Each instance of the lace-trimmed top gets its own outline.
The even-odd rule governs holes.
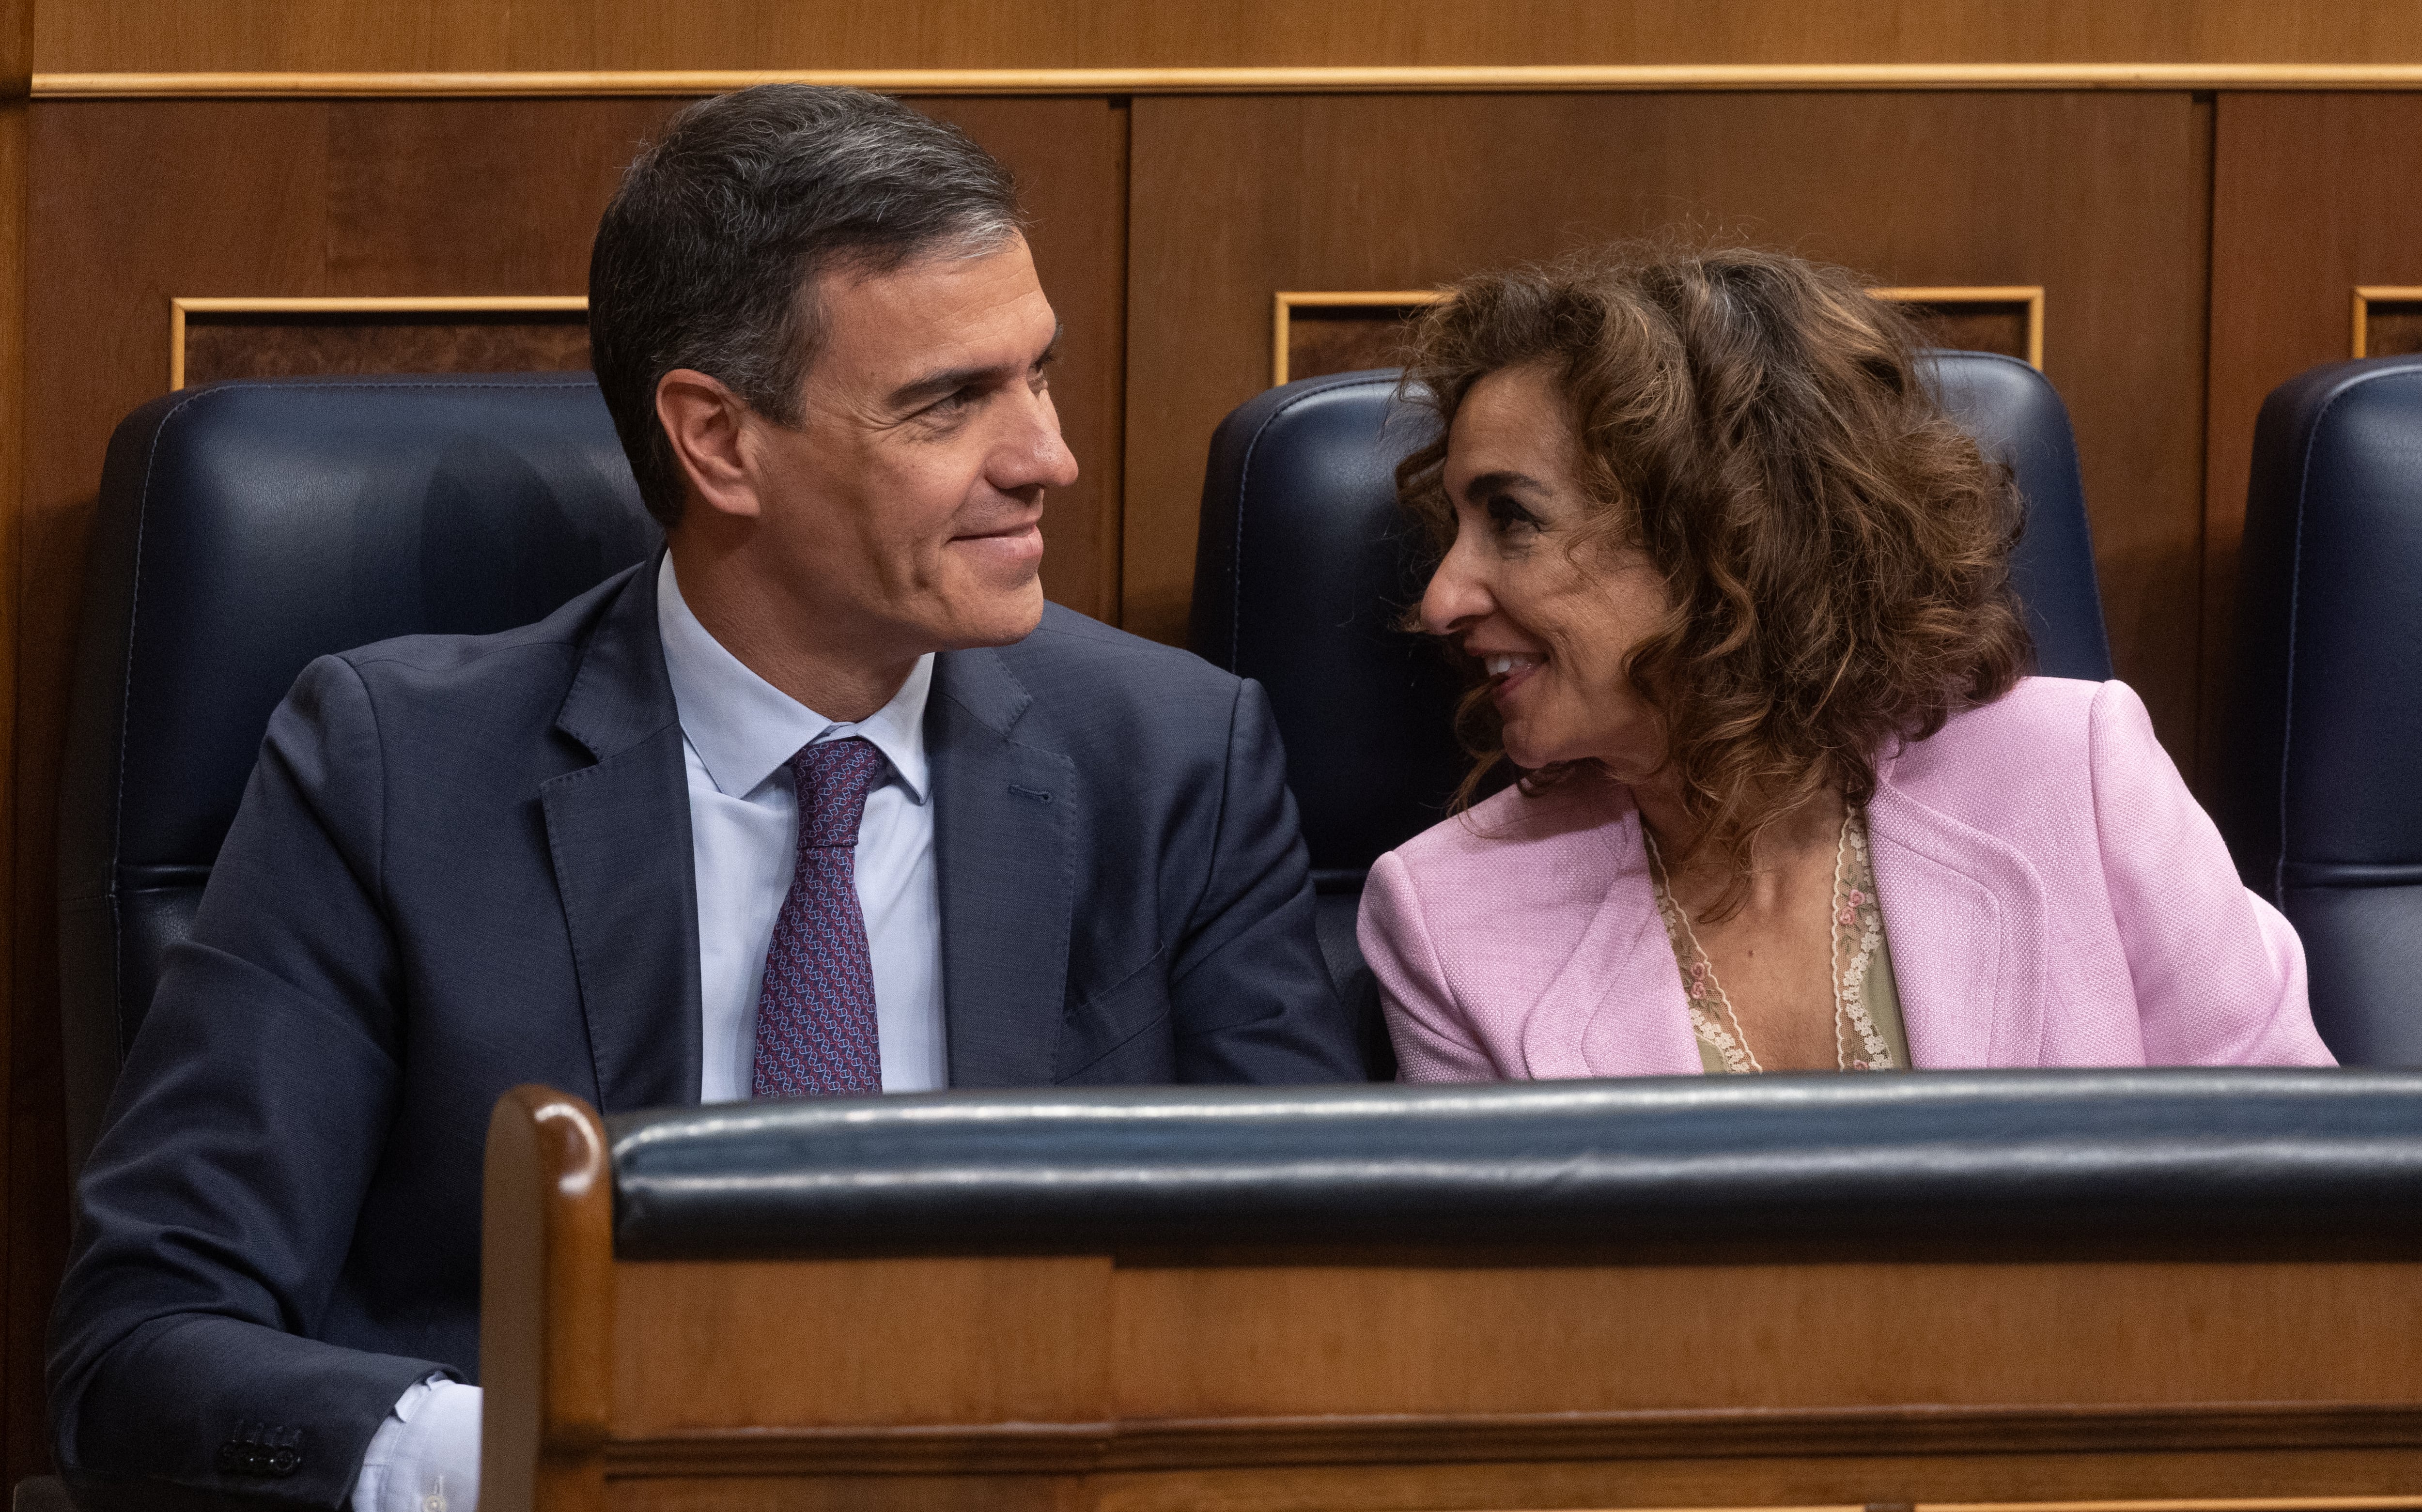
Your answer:
[[[1839,945],[1834,967],[1847,989],[1848,1030],[1843,1048],[1853,1070],[1908,1069],[1911,1065],[1872,869],[1864,811],[1854,812],[1847,827],[1847,853],[1836,886],[1834,903]],[[1686,922],[1659,878],[1655,885],[1655,900],[1675,955],[1703,1068],[1709,1075],[1746,1074],[1754,1069],[1722,1015],[1710,982],[1711,967],[1691,937]]]

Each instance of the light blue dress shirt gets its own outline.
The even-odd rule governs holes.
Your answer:
[[[922,655],[892,701],[860,724],[835,722],[791,699],[741,663],[700,624],[683,600],[669,554],[660,566],[657,598],[659,629],[684,735],[699,911],[703,1059],[700,1095],[708,1103],[750,1096],[755,1016],[766,954],[795,862],[797,802],[787,763],[799,748],[819,741],[863,736],[887,757],[890,774],[868,795],[855,855],[855,878],[870,946],[885,1092],[926,1091],[948,1085],[941,987],[939,904],[923,721],[935,657]]]
[[[778,690],[731,655],[697,620],[682,598],[668,554],[656,579],[659,632],[683,731],[698,896],[703,1058],[700,1096],[709,1103],[750,1096],[756,1007],[771,936],[793,874],[796,843],[796,800],[787,761],[813,742],[863,735],[886,756],[890,774],[869,793],[855,853],[855,879],[869,939],[885,1092],[935,1090],[948,1085],[933,811],[922,730],[935,657],[921,656],[898,694],[876,714],[856,725],[828,720]],[[372,1438],[351,1502],[354,1512],[475,1512],[479,1496],[480,1389],[433,1376],[408,1390]]]

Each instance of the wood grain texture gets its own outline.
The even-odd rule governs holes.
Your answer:
[[[2412,1400],[2421,1386],[2410,1359],[2373,1341],[2422,1324],[2422,1294],[2400,1297],[2414,1272],[2400,1265],[1868,1265],[1799,1264],[1527,1269],[1190,1268],[1121,1271],[1114,1368],[1120,1419],[1394,1413],[1423,1414],[1891,1406]]]
[[[1205,445],[1218,419],[1267,384],[1270,302],[1276,290],[1420,289],[1492,263],[1548,256],[1575,244],[1682,226],[1712,240],[1752,240],[1848,264],[1892,285],[2038,284],[2047,290],[2046,371],[2068,401],[2077,429],[2116,667],[2142,692],[2171,751],[2191,755],[2197,697],[2205,241],[2210,107],[2183,95],[1774,95],[1140,99],[1134,104],[1124,625],[1172,641],[1184,636]]]
[[[2404,356],[2422,353],[2422,302],[2383,301],[2374,305],[2370,310],[2364,354],[2369,356]]]
[[[583,314],[563,315],[400,317],[276,315],[188,320],[184,379],[188,386],[230,379],[312,374],[586,370],[590,366],[588,328]]]
[[[1801,1263],[1538,1268],[1127,1266],[1098,1260],[988,1259],[620,1266],[617,1394],[606,1497],[617,1509],[940,1505],[1153,1509],[1734,1506],[2396,1495],[2422,1467],[2422,1401],[2404,1341],[2422,1315],[2410,1262]]]
[[[893,1424],[1094,1423],[1109,1406],[1110,1262],[1081,1257],[1065,1259],[946,1259],[772,1263],[622,1263],[616,1267],[622,1307],[614,1357],[616,1438],[657,1436],[692,1429]]]
[[[617,1512],[716,1512],[738,1506],[775,1512],[886,1512],[889,1509],[1078,1512],[1439,1512],[1459,1506],[1477,1512],[1863,1512],[1910,1504],[1892,1495],[1824,1505],[1769,1497],[1765,1488],[1946,1486],[1949,1495],[1991,1495],[1958,1488],[2045,1486],[2056,1496],[2064,1486],[2248,1486],[2394,1479],[2414,1458],[2386,1458],[2353,1474],[2338,1464],[2240,1456],[2218,1462],[2133,1453],[2101,1461],[2038,1461],[2031,1457],[1973,1457],[1962,1461],[1908,1461],[1852,1454],[1763,1461],[1637,1461],[1620,1466],[1543,1462],[1538,1466],[1409,1466],[1381,1473],[1355,1469],[1283,1469],[1277,1471],[1169,1471],[1124,1475],[1024,1475],[1020,1478],[978,1478],[974,1475],[853,1475],[827,1480],[638,1478],[608,1482],[608,1504]],[[2176,1499],[2157,1491],[2131,1500],[2080,1500],[2076,1503],[1917,1503],[1910,1512],[2344,1512],[2413,1506],[2415,1498],[2233,1498],[2232,1494]]]
[[[2405,62],[2422,55],[2422,14],[2396,0],[2295,8],[2251,0],[2162,0],[2128,5],[2056,0],[2030,6],[1967,0],[1911,6],[1882,0],[1544,0],[1543,4],[1470,6],[1444,0],[1346,0],[1322,8],[1257,0],[1217,6],[1150,5],[1120,0],[1067,5],[1040,0],[948,0],[910,7],[853,0],[805,7],[770,0],[700,0],[673,8],[638,0],[554,0],[501,8],[470,0],[417,0],[380,7],[329,5],[321,0],[45,0],[37,16],[37,71],[291,70],[498,70],[1071,67],[1691,62],[2189,61]]]
[[[2422,1318],[2411,1261],[1943,1263],[1917,1259],[1832,1263],[1792,1253],[1760,1264],[1235,1266],[1004,1258],[621,1265],[606,1501],[617,1509],[1006,1505],[1074,1509],[1760,1507],[2167,1499],[2170,1512],[2208,1498],[2395,1496],[2422,1467],[2422,1389],[2404,1344]]]
[[[1356,1415],[1062,1424],[782,1428],[755,1426],[612,1441],[606,1453],[610,1477],[645,1478],[691,1474],[795,1475],[1093,1473],[1246,1466],[1444,1463],[1818,1455],[1853,1441],[1866,1453],[1938,1457],[1946,1455],[2407,1448],[2422,1441],[2422,1405],[2257,1404],[2235,1408],[2193,1404],[2165,1407],[1771,1409],[1470,1415]]]
[[[1100,1512],[1537,1512],[1541,1509],[1786,1508],[1848,1504],[1878,1511],[1897,1504],[2127,1499],[2153,1500],[2402,1493],[2422,1468],[2422,1452],[2397,1449],[2350,1457],[2327,1451],[2201,1455],[2127,1453],[2100,1456],[1976,1455],[1907,1457],[1871,1455],[1852,1437],[1832,1454],[1754,1458],[1680,1457],[1646,1460],[1210,1470],[1106,1474],[1092,1479],[1084,1501],[1061,1504]],[[759,1503],[770,1509],[834,1505],[803,1498]]]
[[[2422,95],[2350,94],[2287,97],[2224,95],[2217,102],[2212,255],[2204,665],[2206,748],[2216,749],[2225,721],[2239,559],[2256,419],[2269,391],[2307,368],[2350,356],[2351,291],[2358,285],[2422,285],[2422,197],[2404,187],[2422,182]]]
[[[63,1134],[57,1111],[60,1071],[55,1033],[26,1045],[16,1028],[26,1008],[7,973],[0,973],[0,1209],[8,1218],[0,1226],[0,1451],[12,1485],[24,1473],[16,1467],[46,1468],[41,1364],[48,1299],[55,1284],[60,1225],[28,1229],[17,1221],[17,1206],[26,1196],[54,1198]],[[27,101],[33,0],[0,0],[0,788],[13,810],[15,754],[18,735],[16,656],[21,622],[19,563],[28,377],[24,318],[28,243],[29,111]],[[29,937],[49,941],[47,921],[26,929],[14,906],[16,815],[0,811],[0,950],[12,961]]]

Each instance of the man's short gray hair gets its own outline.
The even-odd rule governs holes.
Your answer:
[[[836,265],[883,273],[924,255],[991,251],[1023,228],[1012,175],[961,132],[879,95],[850,88],[774,84],[701,101],[681,110],[630,165],[602,220],[591,253],[589,313],[593,368],[649,510],[669,529],[684,507],[681,469],[655,415],[655,388],[666,372],[687,367],[719,379],[766,418],[793,425],[819,335],[814,279]]]

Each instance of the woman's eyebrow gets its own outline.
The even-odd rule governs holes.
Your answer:
[[[1514,470],[1500,469],[1475,476],[1465,484],[1462,491],[1467,498],[1513,487],[1523,487],[1543,493],[1548,491],[1546,484],[1529,475]]]

